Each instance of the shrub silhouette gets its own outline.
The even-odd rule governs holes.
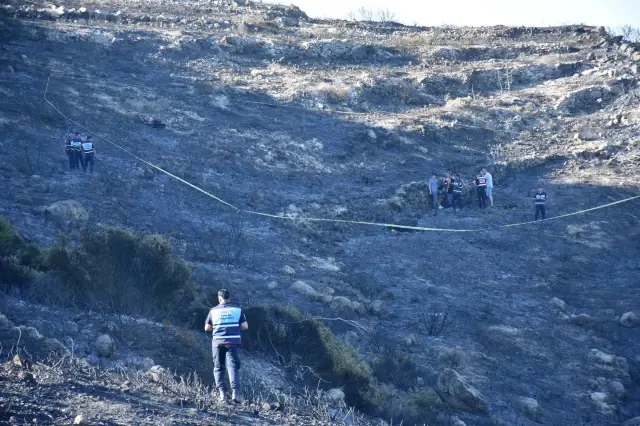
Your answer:
[[[114,312],[129,314],[148,314],[157,316],[167,314],[176,302],[181,306],[193,299],[194,288],[189,267],[180,259],[173,259],[167,240],[158,235],[139,237],[128,231],[117,229],[110,229],[103,232],[83,234],[79,248],[56,247],[50,250],[47,257],[49,267],[65,282],[79,304],[88,307],[98,307]]]
[[[244,310],[250,327],[243,341],[243,346],[250,350],[258,351],[276,356],[283,365],[291,366],[296,363],[310,368],[323,380],[330,383],[329,387],[342,387],[345,393],[345,399],[348,404],[364,411],[373,412],[378,406],[378,390],[371,372],[367,364],[359,360],[354,349],[343,343],[323,324],[318,320],[306,318],[294,307],[268,306],[256,306]],[[314,376],[310,381],[316,384],[318,379]]]
[[[0,282],[5,290],[5,286],[19,286],[25,283],[29,276],[31,270],[42,270],[46,269],[44,258],[41,252],[36,246],[26,243],[23,238],[19,235],[6,219],[0,216]]]

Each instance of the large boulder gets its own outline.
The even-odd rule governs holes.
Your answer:
[[[488,412],[488,407],[485,398],[479,391],[472,386],[466,383],[462,376],[454,370],[450,368],[446,368],[440,374],[438,378],[437,388],[440,396],[452,407],[468,411]]]
[[[58,201],[45,208],[44,213],[46,218],[60,223],[82,221],[86,221],[89,219],[89,215],[86,209],[82,205],[82,204],[75,200],[65,200],[61,201]]]
[[[587,114],[596,112],[616,97],[610,87],[606,86],[589,86],[568,93],[557,102],[556,109],[571,114]]]
[[[95,343],[96,352],[99,356],[107,358],[111,358],[115,357],[115,343],[113,339],[107,334],[103,334],[98,337]]]
[[[296,292],[309,298],[314,300],[319,298],[319,294],[315,289],[308,284],[303,281],[299,280],[294,282],[291,286],[291,290]]]
[[[633,312],[627,312],[622,315],[620,319],[620,324],[625,327],[629,328],[637,326],[640,322],[640,321],[637,315]]]
[[[538,400],[528,397],[520,397],[516,399],[516,406],[520,414],[532,421],[536,421],[538,415],[539,405]]]

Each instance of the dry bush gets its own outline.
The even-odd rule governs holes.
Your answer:
[[[450,312],[449,306],[441,306],[433,303],[427,310],[419,313],[418,316],[418,323],[421,331],[430,336],[437,337],[449,327],[453,322]]]
[[[417,366],[411,355],[401,350],[392,348],[387,346],[382,355],[374,359],[371,364],[374,375],[381,381],[386,383],[390,383],[401,389],[409,389],[417,385],[418,371]]]
[[[448,348],[441,350],[438,356],[438,362],[441,367],[445,368],[449,368],[456,369],[461,366],[464,362],[464,352],[457,348]]]

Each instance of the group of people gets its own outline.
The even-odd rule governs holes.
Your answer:
[[[433,210],[433,216],[437,215],[438,211],[444,208],[443,203],[445,198],[440,196],[441,194],[445,196],[449,206],[453,208],[454,212],[462,209],[462,195],[465,182],[459,175],[447,170],[444,178],[441,183],[434,172],[428,182],[428,186],[429,194],[432,200]],[[493,178],[486,168],[482,168],[477,174],[474,180],[478,205],[481,209],[494,206],[493,193]],[[540,186],[534,194],[535,216],[535,221],[540,218],[544,220],[546,216],[546,209],[547,195]]]
[[[92,136],[86,136],[82,135],[78,132],[71,130],[67,135],[65,139],[65,151],[68,157],[70,170],[79,170],[81,166],[85,173],[89,167],[90,173],[93,173],[96,155],[95,150],[95,143]]]
[[[464,180],[457,174],[451,172],[451,170],[447,170],[442,183],[440,183],[435,172],[428,182],[429,193],[432,199],[434,215],[437,215],[438,210],[444,208],[440,194],[444,195],[449,205],[456,211],[462,210],[462,195],[465,184]],[[476,189],[478,204],[480,208],[485,208],[494,205],[493,198],[493,180],[492,175],[484,168],[478,172],[474,181]]]

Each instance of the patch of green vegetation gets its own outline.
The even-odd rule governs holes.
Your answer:
[[[381,396],[369,366],[358,358],[356,351],[350,346],[343,343],[334,335],[328,327],[318,320],[306,318],[294,307],[272,306],[257,306],[244,310],[250,327],[242,344],[248,349],[276,356],[283,365],[309,367],[315,374],[310,375],[309,379],[317,384],[318,376],[331,387],[343,387],[347,404],[367,412],[377,411]]]
[[[46,263],[44,257],[39,249],[34,245],[26,243],[23,239],[5,218],[0,216],[0,284],[4,287],[0,287],[7,290],[7,286],[21,286],[26,282],[33,270],[46,270]]]
[[[113,312],[162,316],[170,313],[175,306],[184,306],[193,300],[195,287],[191,279],[191,271],[184,261],[172,257],[168,241],[160,235],[137,236],[131,232],[120,229],[109,229],[103,232],[87,233],[81,236],[78,249],[59,246],[52,248],[47,255],[47,263],[52,272],[58,276],[81,306],[101,308]]]
[[[371,364],[374,374],[379,381],[392,384],[403,389],[408,389],[416,386],[418,376],[419,376],[416,363],[411,356],[398,349],[388,348],[382,355],[374,359]]]
[[[77,307],[96,309],[126,314],[164,316],[180,312],[193,301],[195,290],[190,269],[184,261],[173,257],[168,241],[164,237],[157,235],[138,236],[122,229],[109,229],[105,231],[82,233],[76,247],[69,247],[68,235],[62,237],[59,244],[48,250],[40,250],[37,246],[26,243],[6,219],[0,217],[0,290],[7,292],[16,288],[23,296],[47,293],[47,301],[68,301]],[[33,271],[47,272],[56,277],[59,285],[38,289],[41,284]],[[59,294],[51,295],[52,290]]]

